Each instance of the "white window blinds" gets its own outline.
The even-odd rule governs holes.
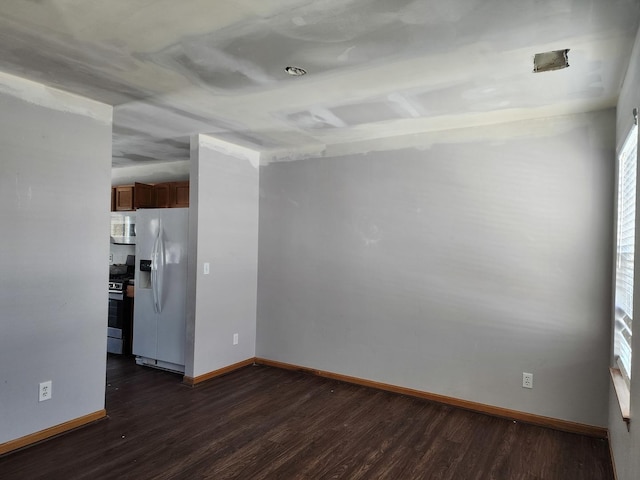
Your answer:
[[[619,365],[626,375],[631,379],[631,345],[633,310],[634,268],[636,201],[637,153],[638,128],[636,124],[629,134],[618,157],[618,186],[617,235],[616,283],[615,296],[615,354]]]

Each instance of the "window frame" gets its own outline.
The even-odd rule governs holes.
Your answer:
[[[616,156],[617,174],[616,217],[615,264],[614,286],[613,339],[613,345],[616,364],[628,387],[631,380],[631,364],[633,352],[631,342],[633,331],[632,323],[635,298],[635,244],[638,237],[638,211],[637,207],[638,167],[638,126],[636,121],[627,134],[624,142]],[[625,180],[624,175],[630,159],[633,163],[630,178],[633,178],[632,221],[629,227],[629,221],[623,222],[622,217],[625,212],[630,213],[625,209],[621,210],[621,204],[626,197],[624,187],[629,188],[629,184]],[[625,243],[622,248],[631,248],[632,253],[631,268],[621,267],[621,259],[624,255],[621,251],[621,243],[623,223],[633,232],[631,243]],[[626,309],[618,306],[623,302],[619,302],[619,292],[627,296]],[[630,281],[631,289],[620,287],[625,278]],[[629,331],[629,340],[623,334],[624,329]],[[620,354],[623,350],[628,361],[623,360]],[[634,151],[636,157],[632,157]]]

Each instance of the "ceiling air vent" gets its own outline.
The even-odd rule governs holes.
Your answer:
[[[535,73],[556,70],[566,68],[569,66],[568,59],[568,55],[569,49],[565,49],[563,50],[559,50],[535,54],[534,59],[534,67],[533,72]]]

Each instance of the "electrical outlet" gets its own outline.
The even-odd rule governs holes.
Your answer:
[[[239,335],[238,333],[234,333],[233,336],[233,345],[238,345],[239,341]]]
[[[523,371],[522,386],[524,388],[532,389],[533,387],[533,374],[524,372]]]
[[[40,402],[51,399],[52,397],[52,382],[50,379],[49,381],[43,382],[39,384],[39,400]]]
[[[109,260],[110,264],[113,264],[113,253],[110,253],[109,256]]]

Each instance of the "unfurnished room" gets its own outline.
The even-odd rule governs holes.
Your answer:
[[[633,419],[640,408],[640,336],[633,334],[633,309],[640,309],[635,263],[640,62],[640,0],[234,0],[136,1],[56,0],[2,0],[0,11],[0,479],[481,479],[636,480],[640,478],[640,428]]]

